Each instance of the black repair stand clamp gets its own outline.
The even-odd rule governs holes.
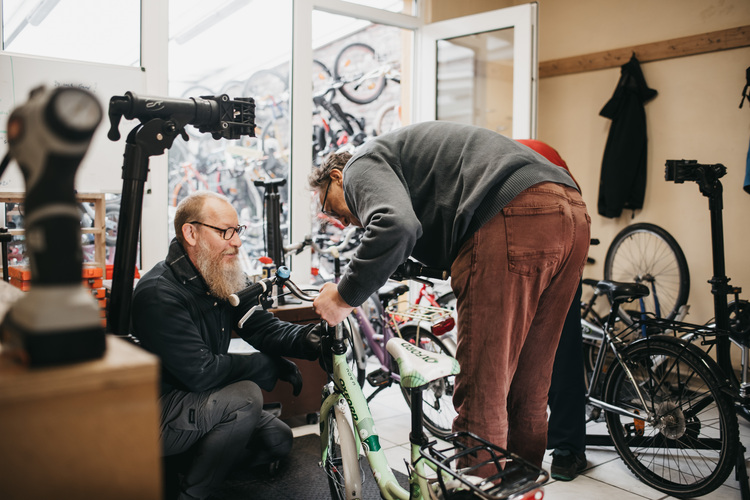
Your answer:
[[[149,172],[149,156],[162,155],[179,135],[188,140],[184,127],[192,124],[201,132],[211,134],[214,139],[238,139],[243,135],[254,136],[255,105],[252,98],[237,98],[233,101],[226,95],[182,99],[159,97],[138,96],[129,91],[123,96],[114,96],[110,99],[109,116],[110,121],[109,140],[116,141],[120,139],[119,124],[121,118],[137,119],[141,122],[128,135],[124,154],[122,199],[120,209],[112,285],[108,309],[107,326],[108,332],[123,337],[129,337],[130,312],[143,201],[144,187]]]
[[[254,180],[254,185],[265,189],[264,201],[266,209],[266,236],[268,257],[270,257],[277,269],[285,265],[285,259],[283,247],[283,238],[281,232],[281,209],[280,194],[278,189],[286,184],[286,178],[275,178],[270,180],[262,179]],[[278,299],[279,306],[286,304],[284,295],[279,290]]]

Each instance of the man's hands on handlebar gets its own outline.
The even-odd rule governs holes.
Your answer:
[[[354,308],[345,302],[337,290],[337,285],[333,283],[326,283],[321,287],[320,292],[313,302],[313,309],[319,314],[322,319],[332,326],[341,322],[352,312]]]

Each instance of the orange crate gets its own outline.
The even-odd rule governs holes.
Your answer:
[[[21,266],[15,265],[17,266],[9,266],[8,273],[10,277],[18,280],[27,281],[31,280],[31,274],[30,270],[28,266]]]

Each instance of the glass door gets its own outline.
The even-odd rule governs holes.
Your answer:
[[[537,3],[532,3],[429,24],[419,30],[417,59],[419,77],[415,97],[417,121],[444,120],[481,126],[515,139],[532,138],[536,136],[537,64]]]

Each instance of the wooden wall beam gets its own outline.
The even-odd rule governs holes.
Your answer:
[[[539,77],[543,78],[621,66],[627,62],[634,53],[641,63],[710,52],[750,46],[750,25],[662,41],[582,55],[540,62],[539,69]]]

